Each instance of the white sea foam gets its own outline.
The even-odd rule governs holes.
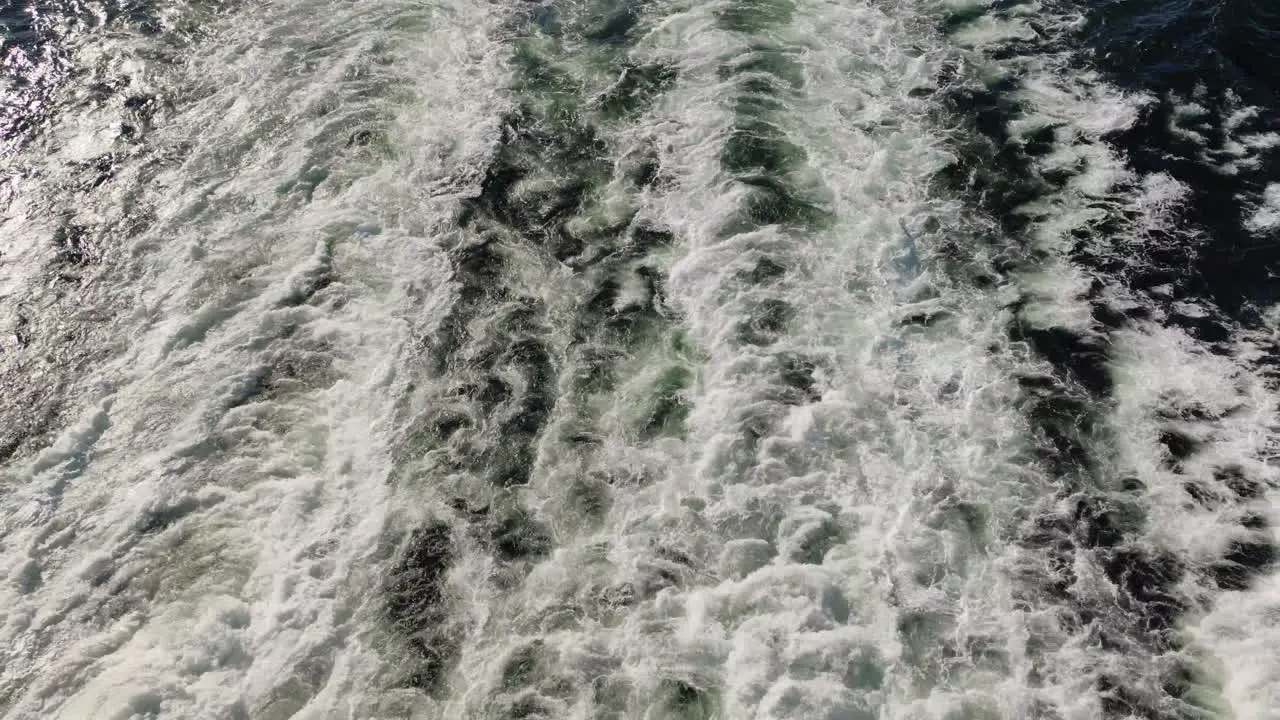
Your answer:
[[[425,374],[420,349],[459,301],[441,245],[460,197],[475,194],[502,108],[524,99],[507,96],[505,15],[489,6],[382,1],[357,7],[272,4],[223,18],[178,70],[153,67],[125,51],[108,71],[173,100],[145,144],[73,219],[114,233],[110,261],[85,271],[77,316],[40,284],[51,251],[37,238],[8,254],[1,332],[18,332],[18,301],[32,301],[39,330],[103,316],[102,348],[72,378],[66,426],[52,441],[5,467],[0,560],[0,700],[13,717],[502,718],[533,697],[555,718],[672,717],[676,707],[705,718],[1098,718],[1103,710],[1094,679],[1104,670],[1154,683],[1154,663],[1101,651],[1095,635],[1062,622],[1063,607],[1025,578],[1051,573],[1045,551],[1020,543],[1028,526],[1062,500],[1060,482],[1040,465],[1018,378],[1047,376],[1051,369],[1008,335],[1010,321],[1101,337],[1087,298],[1100,278],[1072,258],[1081,245],[1099,256],[1127,257],[1169,232],[1186,187],[1166,175],[1137,176],[1103,139],[1134,124],[1151,98],[1126,94],[1050,55],[992,61],[983,50],[1014,39],[1032,42],[1079,24],[1029,3],[978,19],[949,39],[932,34],[934,8],[802,0],[789,18],[753,32],[723,29],[727,3],[666,5],[645,16],[628,60],[675,66],[677,83],[638,119],[597,128],[618,159],[656,147],[663,178],[631,198],[614,181],[597,190],[603,215],[636,202],[641,220],[672,231],[677,243],[649,258],[666,272],[667,334],[618,360],[616,389],[591,401],[591,454],[562,441],[581,411],[561,402],[538,440],[531,484],[511,492],[550,528],[551,548],[518,578],[461,528],[446,583],[459,631],[456,665],[435,697],[399,686],[407,659],[380,620],[382,578],[406,529],[448,514],[447,500],[494,496],[479,475],[396,458],[413,415],[441,405],[453,378]],[[1223,464],[1238,464],[1265,488],[1275,399],[1250,363],[1262,345],[1241,335],[1230,360],[1203,348],[1154,318],[1112,335],[1114,395],[1096,409],[1105,481],[1141,480],[1142,542],[1199,570],[1250,533],[1238,523],[1245,511],[1276,516],[1272,489],[1249,505],[1188,503],[1185,482],[1210,483]],[[1023,207],[1031,248],[1021,248],[928,183],[954,158],[932,100],[918,95],[959,59],[960,83],[1015,75],[1022,111],[1008,130],[1018,142],[1053,126],[1053,146],[1034,169],[1070,175],[1060,191]],[[809,227],[726,231],[748,199],[721,161],[742,93],[723,66],[774,49],[799,73],[773,119],[806,158],[784,181],[823,212]],[[1265,664],[1276,629],[1274,577],[1226,594],[1189,580],[1181,592],[1196,602],[1184,624],[1236,715],[1265,717],[1279,681]],[[95,107],[68,113],[7,189],[6,230],[46,239],[77,192],[71,165],[115,148],[116,115]],[[506,242],[508,290],[543,302],[549,319],[569,318],[580,277],[531,243]],[[671,368],[690,372],[684,433],[638,440],[634,428]],[[1204,449],[1177,470],[1164,461],[1159,410],[1197,406],[1211,421],[1177,421]],[[603,520],[592,526],[564,512],[566,489],[595,472],[611,478]],[[616,81],[570,40],[555,57],[583,89]],[[744,342],[742,327],[772,301],[793,311],[770,342]],[[779,363],[803,359],[814,381],[806,403],[784,403]],[[988,291],[956,278],[1011,255],[1023,262]],[[1081,556],[1074,600],[1106,599],[1110,586]],[[650,290],[629,275],[612,307],[643,302]],[[1152,305],[1113,282],[1100,291],[1120,308]],[[742,280],[765,257],[787,271],[770,283]],[[1178,131],[1203,138],[1190,103],[1177,115]],[[126,233],[122,207],[149,216],[149,228]],[[551,326],[546,341],[556,354],[572,344],[569,331]],[[547,178],[534,173],[512,192],[532,197]],[[468,331],[481,340],[497,321],[483,315]],[[1115,216],[1125,220],[1123,233],[1092,232]],[[1210,311],[1187,303],[1171,310],[1190,318]]]
[[[372,554],[389,529],[391,422],[421,296],[441,292],[442,276],[431,272],[432,232],[452,212],[452,195],[467,187],[486,145],[501,73],[488,33],[497,19],[479,6],[390,2],[349,8],[300,4],[248,8],[211,26],[219,41],[195,46],[180,68],[145,64],[136,51],[117,61],[112,44],[92,46],[135,91],[170,95],[174,106],[139,151],[124,146],[125,161],[95,201],[74,210],[76,220],[95,227],[115,227],[130,208],[153,211],[149,230],[103,238],[111,257],[87,276],[80,313],[110,315],[108,352],[75,382],[80,417],[44,451],[8,469],[2,521],[7,582],[2,591],[4,645],[0,690],[7,717],[114,718],[147,717],[382,717],[397,700],[382,694],[380,649],[368,638],[379,608],[369,600],[380,582]],[[16,189],[7,228],[40,238],[76,162],[119,149],[111,107],[66,110],[45,141],[54,151],[23,156],[29,174]],[[7,309],[36,292],[43,252],[35,245],[6,257],[29,272],[6,277]],[[347,137],[362,129],[377,141],[357,147]]]
[[[1261,577],[1251,590],[1222,592],[1206,576],[1236,542],[1275,543],[1275,530],[1253,530],[1241,524],[1249,513],[1260,513],[1274,525],[1277,479],[1272,465],[1277,395],[1257,364],[1270,340],[1232,328],[1231,359],[1202,346],[1184,331],[1168,324],[1170,317],[1213,319],[1210,308],[1194,302],[1168,303],[1172,286],[1156,287],[1147,298],[1125,288],[1123,278],[1074,267],[1073,254],[1080,252],[1139,269],[1147,251],[1172,242],[1193,253],[1200,239],[1180,225],[1181,203],[1191,189],[1163,173],[1139,176],[1104,140],[1106,135],[1130,127],[1155,98],[1122,94],[1095,73],[1080,70],[1068,55],[1020,55],[994,64],[1020,78],[1024,102],[1009,131],[1055,126],[1055,148],[1035,161],[1038,169],[1073,173],[1063,188],[1020,210],[1032,221],[1029,233],[1050,258],[1022,284],[1033,296],[1024,317],[1041,327],[1066,327],[1088,335],[1093,324],[1080,304],[1086,286],[1113,308],[1142,308],[1150,319],[1109,334],[1113,400],[1102,414],[1115,442],[1094,448],[1104,464],[1099,474],[1105,485],[1138,478],[1146,517],[1140,547],[1170,554],[1188,570],[1178,589],[1193,605],[1184,621],[1195,641],[1181,652],[1151,659],[1103,657],[1088,650],[1088,635],[1061,638],[1062,650],[1045,668],[1048,677],[1068,679],[1055,703],[1066,717],[1098,717],[1098,697],[1069,681],[1100,672],[1123,678],[1155,705],[1170,703],[1151,683],[1181,657],[1200,669],[1197,684],[1183,700],[1223,715],[1268,717],[1277,689],[1275,676],[1256,669],[1274,664],[1257,638],[1274,635],[1264,613],[1275,603],[1274,575]],[[1188,98],[1175,98],[1168,131],[1201,147],[1198,161],[1227,175],[1256,167],[1272,142],[1267,133],[1248,130],[1258,112],[1230,94],[1213,108],[1203,87]],[[1108,581],[1089,578],[1090,562],[1076,562],[1077,592],[1085,601],[1093,591],[1105,603]],[[1221,481],[1223,470],[1242,473],[1257,496],[1241,504]],[[1185,433],[1196,449],[1189,459],[1172,462],[1163,432]],[[1245,223],[1252,231],[1266,232],[1270,199],[1264,196]],[[1056,35],[1077,23],[1075,16],[1037,18]],[[1114,224],[1106,235],[1093,231],[1105,221]],[[982,67],[985,59],[970,59],[971,66]]]
[[[929,196],[925,183],[950,157],[913,88],[929,84],[946,54],[918,33],[914,18],[871,7],[814,2],[799,5],[792,24],[761,32],[798,60],[806,87],[780,111],[790,141],[808,150],[807,169],[791,178],[837,218],[829,229],[791,233],[775,226],[725,236],[721,229],[744,204],[744,189],[726,176],[720,160],[739,90],[718,72],[722,64],[747,51],[752,38],[716,28],[716,7],[701,7],[670,16],[641,46],[643,53],[679,60],[680,80],[649,117],[671,185],[646,197],[645,213],[675,231],[682,244],[671,259],[668,295],[706,359],[690,390],[689,441],[661,444],[655,485],[616,494],[604,530],[561,546],[514,591],[470,595],[477,628],[461,659],[466,693],[448,712],[477,718],[498,714],[508,659],[534,646],[571,688],[597,674],[596,696],[541,694],[563,717],[662,716],[665,682],[696,689],[714,717],[947,717],[967,711],[1026,717],[1037,709],[1039,692],[1028,683],[1027,639],[1035,618],[1016,612],[1012,586],[1001,567],[1022,561],[1011,541],[1028,509],[1049,487],[1028,461],[1028,427],[1016,404],[1015,371],[1040,368],[1002,340],[1007,319],[998,297],[953,285],[941,269],[945,234],[971,231],[957,223],[911,233],[918,266],[906,283],[891,259],[904,248],[903,225],[920,225],[923,217],[955,218],[959,206]],[[793,409],[770,399],[779,386],[771,364],[788,352],[814,359],[819,401]],[[800,311],[776,344],[743,345],[738,330],[757,304],[777,296]],[[737,276],[765,253],[792,268],[776,289],[742,284]],[[568,479],[545,453],[527,497],[540,506]],[[605,422],[599,429],[617,462],[642,463],[643,449],[622,447],[625,435]],[[585,609],[599,597],[626,587],[626,610],[608,621]],[[660,568],[687,579],[644,596]],[[902,318],[925,311],[940,317],[934,325],[913,330]],[[484,561],[463,568],[468,587],[483,584]],[[658,550],[691,558],[688,570],[654,555]],[[550,674],[537,687],[556,687]]]
[[[1272,231],[1280,227],[1280,183],[1273,183],[1268,185],[1262,195],[1261,202],[1258,202],[1250,215],[1245,222],[1246,228],[1253,232],[1261,235]]]

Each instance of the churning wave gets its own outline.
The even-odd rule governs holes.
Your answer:
[[[1280,220],[1274,11],[1246,2],[978,2],[962,0],[594,0],[538,3],[284,0],[280,2],[36,2],[4,6],[0,214],[0,714],[16,718],[1061,718],[1280,718],[1280,577],[1277,573],[1277,309],[1271,283]]]

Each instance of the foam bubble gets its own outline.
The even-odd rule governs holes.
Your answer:
[[[1245,227],[1256,234],[1265,234],[1280,226],[1280,183],[1272,183],[1267,186],[1262,195],[1261,201],[1245,221]]]

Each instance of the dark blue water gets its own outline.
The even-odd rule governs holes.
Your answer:
[[[1231,88],[1247,103],[1275,108],[1280,79],[1280,6],[1263,0],[1136,0],[1091,3],[1085,35],[1092,49],[1092,61],[1107,72],[1113,82],[1129,87],[1190,93],[1199,83],[1218,93]]]
[[[1065,625],[1099,630],[1105,652],[1173,658],[1187,649],[1176,627],[1197,602],[1178,589],[1189,581],[1227,591],[1245,589],[1280,562],[1280,550],[1265,542],[1233,544],[1221,559],[1198,568],[1135,540],[1145,519],[1117,522],[1114,488],[1130,489],[1130,481],[1108,476],[1114,471],[1097,436],[1112,399],[1112,344],[1116,331],[1158,323],[1183,330],[1211,352],[1233,357],[1240,335],[1263,325],[1262,311],[1280,300],[1280,233],[1248,227],[1247,220],[1269,184],[1280,182],[1280,148],[1253,147],[1241,157],[1239,141],[1280,131],[1280,4],[1266,0],[1096,0],[1051,4],[1062,15],[1083,14],[1084,26],[1063,36],[1047,32],[1038,40],[1015,39],[993,52],[997,58],[1043,53],[1067,54],[1075,71],[1100,73],[1106,83],[1147,99],[1135,124],[1104,139],[1138,177],[1169,175],[1190,189],[1171,226],[1137,229],[1146,239],[1134,245],[1135,219],[1115,210],[1080,235],[1070,258],[1096,280],[1087,295],[1096,325],[1087,332],[1037,327],[1015,302],[1010,337],[1027,343],[1056,369],[1054,381],[1028,377],[1028,418],[1046,442],[1044,462],[1059,476],[1062,514],[1043,516],[1020,542],[1054,561],[1060,580],[1043,590],[1062,599]],[[1028,112],[1019,95],[1019,78],[1011,77],[988,85],[957,87],[943,94],[951,119],[969,130],[955,145],[957,160],[940,178],[971,201],[980,213],[997,221],[1010,241],[1032,247],[1033,221],[1020,211],[1029,203],[1049,202],[1061,192],[1066,179],[1040,170],[1036,159],[1054,149],[1052,129],[1029,139],[1011,137],[1009,128]],[[1194,672],[1177,664],[1154,690],[1135,678],[1101,671],[1095,680],[1105,717],[1167,719],[1203,716],[1185,696]],[[1180,422],[1210,428],[1217,419],[1192,406],[1172,406],[1160,412],[1172,422],[1159,439],[1171,473],[1204,448],[1177,428]],[[1083,558],[1112,583],[1115,603],[1093,603],[1076,594],[1073,567]],[[1247,503],[1259,496],[1259,483],[1225,466],[1212,479],[1233,502]],[[1262,376],[1280,377],[1280,348],[1254,343],[1271,356],[1256,369]],[[1113,287],[1122,287],[1140,303],[1115,305]],[[1246,528],[1266,525],[1259,515],[1242,515]],[[1187,503],[1203,502],[1189,477]],[[1015,10],[1019,3],[996,2],[987,11]],[[1186,314],[1184,301],[1204,310]],[[1017,271],[1017,260],[998,270]],[[1034,250],[1022,262],[1037,263]],[[1131,248],[1120,257],[1111,248]]]
[[[1280,299],[1280,286],[1270,278],[1280,265],[1280,237],[1258,237],[1243,228],[1240,198],[1259,195],[1268,183],[1280,180],[1280,151],[1260,152],[1256,165],[1225,174],[1206,164],[1203,155],[1220,153],[1231,135],[1224,130],[1227,118],[1241,107],[1257,107],[1261,112],[1235,129],[1234,134],[1280,131],[1280,4],[1263,0],[1140,0],[1091,3],[1084,34],[1088,49],[1080,58],[1105,73],[1110,82],[1127,89],[1152,93],[1160,100],[1135,127],[1114,139],[1140,173],[1165,172],[1192,187],[1194,201],[1185,208],[1184,223],[1203,232],[1207,243],[1189,264],[1183,253],[1171,252],[1138,283],[1158,284],[1173,279],[1180,294],[1209,298],[1226,314],[1245,323],[1255,322],[1254,308]],[[1209,142],[1205,148],[1168,130],[1176,105],[1191,98],[1209,111],[1199,122]]]

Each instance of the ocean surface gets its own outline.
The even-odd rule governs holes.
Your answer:
[[[1135,720],[1280,720],[1280,21],[1280,4],[1260,0],[0,0],[0,718],[7,720]]]

